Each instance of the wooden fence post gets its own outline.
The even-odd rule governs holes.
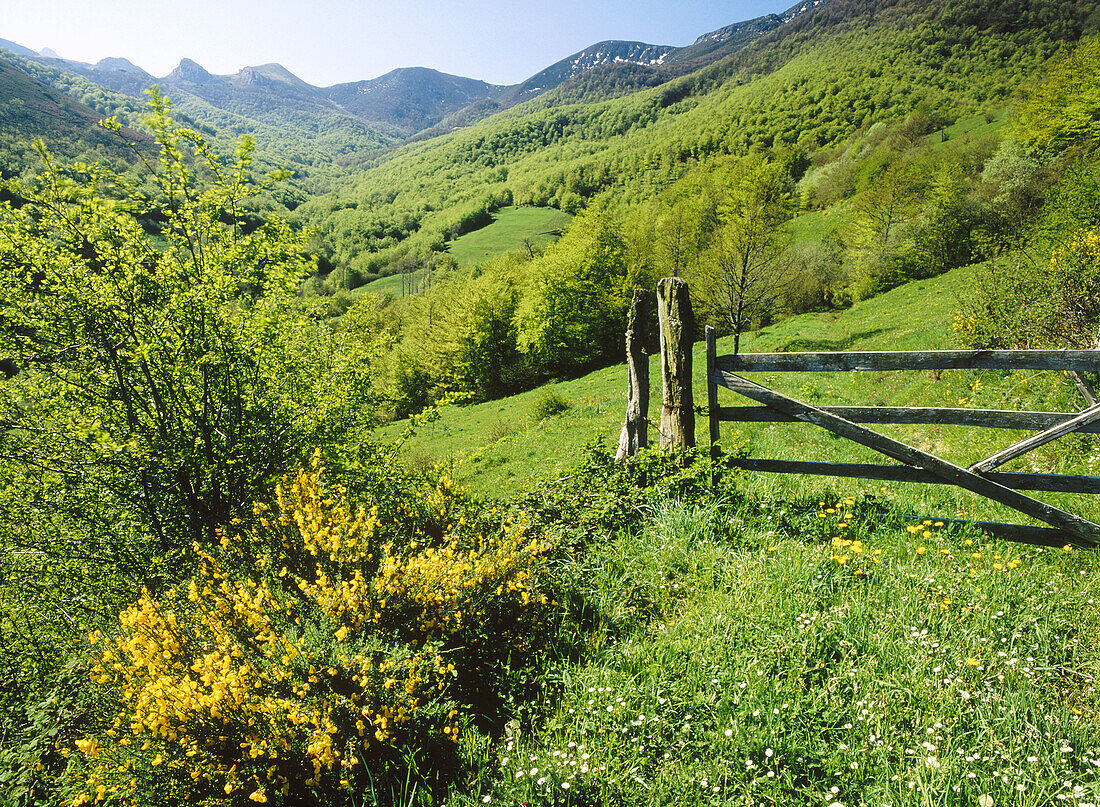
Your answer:
[[[662,378],[662,403],[660,447],[686,448],[695,446],[695,422],[692,389],[692,341],[694,330],[694,322],[687,283],[679,278],[662,278],[657,285]]]
[[[625,338],[627,362],[627,393],[628,399],[625,420],[621,431],[616,460],[621,460],[635,455],[648,445],[649,374],[649,360],[644,348],[649,327],[650,316],[649,311],[650,296],[644,289],[634,289]]]
[[[719,442],[720,438],[719,417],[717,395],[717,386],[712,378],[717,370],[716,361],[717,357],[716,332],[714,328],[708,325],[705,330],[706,344],[706,377],[708,397],[708,407],[709,429],[711,448],[711,458],[717,458],[720,454]]]

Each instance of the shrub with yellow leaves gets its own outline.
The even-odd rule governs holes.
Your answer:
[[[112,726],[99,736],[80,739],[70,757],[71,805],[107,800],[123,803],[331,803],[405,771],[412,747],[439,758],[439,748],[454,744],[465,718],[455,702],[458,689],[477,690],[478,647],[523,644],[545,598],[536,592],[536,571],[546,546],[526,535],[524,527],[478,511],[445,476],[354,507],[343,489],[323,485],[324,468],[317,453],[309,466],[281,479],[271,507],[256,504],[257,528],[223,538],[213,552],[194,545],[198,569],[191,579],[157,599],[146,593],[121,613],[117,636],[91,636],[96,655],[90,674],[97,684],[117,693],[119,708]]]

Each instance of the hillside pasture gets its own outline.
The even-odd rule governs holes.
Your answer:
[[[614,447],[625,411],[626,366],[617,365],[497,401],[444,408],[439,419],[410,440],[402,451],[416,464],[447,463],[462,483],[486,495],[516,492],[566,473],[595,441]],[[1061,374],[1032,371],[945,371],[941,372],[767,373],[748,374],[752,380],[813,405],[872,405],[964,407],[1073,412],[1085,406],[1072,382]],[[781,352],[827,350],[920,350],[957,348],[952,322],[959,298],[972,284],[977,267],[965,267],[936,278],[910,283],[843,311],[821,311],[789,318],[743,339],[745,352]],[[1006,508],[950,486],[846,480],[833,483],[814,477],[745,474],[744,485],[755,495],[776,499],[802,496],[829,485],[879,492],[898,512],[1024,523],[1028,520]],[[772,423],[744,424],[722,423],[722,437],[728,448],[762,458],[882,463],[881,455],[809,425]],[[1024,432],[969,427],[895,425],[872,428],[964,467],[1028,435]],[[1096,435],[1078,434],[1058,440],[1007,464],[1004,470],[1095,475]],[[697,444],[709,441],[705,412],[704,345],[698,342],[693,354]],[[1085,495],[1042,493],[1039,498],[1094,520],[1100,517],[1100,508]],[[651,357],[650,440],[656,442],[661,396],[659,361]],[[541,399],[551,394],[570,406],[552,417],[536,419],[532,415]],[[719,403],[725,406],[748,404],[727,390],[719,390]],[[730,351],[733,339],[719,339],[718,354]]]
[[[448,250],[460,266],[472,265],[503,254],[523,250],[529,245],[533,249],[540,249],[555,240],[572,219],[570,215],[554,208],[526,206],[522,207],[509,206],[494,212],[492,224],[466,234],[449,243]]]

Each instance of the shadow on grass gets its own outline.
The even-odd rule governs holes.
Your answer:
[[[875,328],[868,330],[849,334],[845,336],[833,339],[820,338],[814,339],[793,339],[780,346],[778,352],[822,351],[838,351],[850,349],[854,341],[870,338],[885,332],[885,328]]]

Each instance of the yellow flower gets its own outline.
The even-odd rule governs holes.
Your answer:
[[[979,661],[977,658],[969,657],[966,660],[966,664],[972,667],[976,667],[979,665]]]
[[[249,799],[255,802],[264,803],[268,800],[263,790],[256,790],[249,795]]]

